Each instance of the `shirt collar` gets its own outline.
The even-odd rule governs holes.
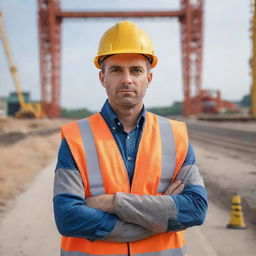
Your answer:
[[[101,110],[101,113],[103,117],[107,123],[110,128],[114,131],[120,127],[120,126],[123,127],[116,114],[110,105],[108,101],[109,100],[106,100]],[[144,124],[146,116],[146,113],[144,104],[136,124],[137,128],[139,128],[143,129]]]

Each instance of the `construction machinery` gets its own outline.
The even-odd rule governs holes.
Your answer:
[[[16,66],[15,66],[13,57],[11,52],[11,48],[9,43],[5,29],[3,18],[3,14],[0,10],[0,35],[7,59],[9,67],[15,86],[18,98],[18,103],[19,101],[20,109],[14,115],[18,118],[39,118],[43,117],[43,113],[41,107],[41,103],[37,103],[25,102],[23,94],[21,87],[20,79],[19,79]]]
[[[239,108],[237,104],[227,101],[222,100],[220,90],[206,89],[204,89],[200,91],[201,107],[202,113],[207,114],[213,114],[230,113],[239,112]]]

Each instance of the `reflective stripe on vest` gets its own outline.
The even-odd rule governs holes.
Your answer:
[[[175,148],[174,137],[173,133],[172,128],[169,121],[165,118],[158,116],[158,120],[161,133],[162,149],[162,170],[161,177],[158,189],[158,193],[162,193],[167,189],[170,184],[170,178],[174,176],[173,175],[175,169],[176,163],[176,159]]]
[[[67,251],[61,250],[61,256],[110,256],[105,254],[99,254],[101,255],[97,254],[97,255],[81,252],[77,251]],[[127,256],[127,254],[111,254],[111,256]]]
[[[175,147],[174,137],[171,125],[168,119],[158,116],[158,121],[160,130],[161,138],[162,154],[161,158],[162,162],[162,169],[161,176],[157,192],[162,193],[167,189],[169,185],[175,169],[176,164],[176,160]],[[106,193],[104,192],[104,186],[100,169],[99,162],[93,136],[88,119],[83,119],[78,122],[81,133],[83,143],[85,151],[87,161],[88,175],[90,186],[91,195],[94,196]]]
[[[182,248],[168,249],[168,250],[157,252],[149,252],[145,253],[131,254],[134,256],[146,256],[144,255],[151,256],[182,256],[186,255],[186,246],[185,246]],[[61,256],[95,256],[94,254],[90,254],[82,252],[76,251],[67,251],[61,250]],[[127,256],[127,254],[113,254],[110,256]],[[108,256],[110,255],[102,254],[97,254],[97,256]]]
[[[130,186],[127,171],[121,154],[110,129],[100,113],[91,116],[87,119],[62,126],[62,138],[66,139],[82,178],[85,192],[85,197],[101,194],[113,194],[117,192],[133,193],[139,195],[156,195],[167,187],[177,175],[184,161],[187,154],[188,142],[187,132],[185,124],[180,122],[157,117],[156,115],[146,112],[146,119],[138,149],[136,159],[132,186]],[[129,243],[130,255],[137,256],[185,255],[185,241],[183,232],[165,232],[154,236],[134,242]],[[118,243],[96,240],[98,241],[91,242],[86,239],[74,237],[64,237],[63,235],[61,246],[63,256],[111,255],[116,256],[122,255],[127,256],[128,252],[127,243]]]
[[[87,161],[87,167],[89,171],[88,172],[88,176],[90,187],[91,195],[94,196],[102,194],[104,194],[104,187],[98,159],[96,148],[88,119],[83,119],[78,121],[78,123],[81,133],[83,143]]]

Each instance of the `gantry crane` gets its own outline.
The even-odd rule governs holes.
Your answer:
[[[15,86],[18,98],[18,100],[20,107],[19,111],[15,113],[15,116],[19,118],[38,118],[43,116],[41,108],[41,104],[36,103],[34,104],[26,102],[25,102],[23,94],[19,77],[17,71],[17,69],[14,63],[14,59],[11,52],[11,48],[7,37],[3,20],[3,14],[0,10],[0,36],[6,55],[9,67]]]
[[[181,25],[181,41],[183,74],[183,90],[184,96],[183,113],[186,117],[192,114],[197,114],[201,112],[201,80],[202,60],[203,28],[203,12],[204,0],[180,0],[181,8],[177,10],[151,11],[134,11],[126,12],[122,11],[108,12],[83,12],[65,11],[61,10],[60,0],[38,0],[38,11],[39,17],[38,21],[39,31],[40,62],[41,78],[42,102],[43,108],[48,117],[59,117],[60,113],[60,67],[61,45],[61,24],[64,19],[68,19],[84,18],[88,19],[93,18],[128,18],[132,17],[143,18],[149,17],[166,18],[177,18]]]

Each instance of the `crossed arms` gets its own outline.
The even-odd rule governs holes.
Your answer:
[[[159,197],[153,196],[140,196],[132,194],[123,193],[109,194],[91,197],[86,199],[87,206],[109,213],[114,214],[119,218],[115,227],[104,239],[108,241],[125,242],[136,241],[159,233],[166,232],[168,220],[170,216],[167,212],[170,204],[170,199],[168,195],[181,193],[184,188],[184,184],[179,180],[169,186],[165,193],[166,196]]]
[[[117,242],[125,242],[136,241],[153,235],[158,233],[181,230],[191,226],[202,224],[205,217],[207,206],[207,197],[202,178],[199,173],[198,168],[194,165],[187,165],[182,167],[177,177],[176,182],[169,186],[164,195],[158,196],[153,196],[149,195],[141,196],[119,192],[113,195],[103,195],[84,199],[84,190],[81,177],[73,160],[71,153],[67,151],[64,154],[64,158],[59,157],[55,174],[54,197],[54,208],[56,224],[61,234],[65,236],[69,236],[86,238],[92,241],[97,240],[103,240]]]

